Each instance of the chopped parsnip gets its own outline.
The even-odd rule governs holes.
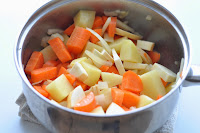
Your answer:
[[[124,67],[120,58],[116,52],[115,49],[112,49],[113,58],[117,69],[120,75],[122,75],[126,72],[125,71]]]
[[[123,63],[124,67],[126,70],[135,69],[142,70],[140,69],[145,69],[148,65],[149,64],[136,63],[128,62],[124,61]]]
[[[142,36],[141,36],[134,34],[131,33],[118,28],[116,28],[116,33],[115,34],[122,36],[124,36],[134,40],[137,40],[142,39]]]
[[[151,51],[153,50],[155,43],[147,41],[141,40],[137,40],[137,47],[138,47],[144,50]]]

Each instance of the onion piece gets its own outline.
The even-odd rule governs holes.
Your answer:
[[[32,83],[32,86],[39,84],[44,80],[39,81],[34,83]]]
[[[98,87],[100,91],[101,90],[109,88],[108,85],[108,83],[107,82],[103,82],[99,81],[98,83]]]
[[[117,26],[116,24],[117,27],[127,31],[129,31],[133,33],[134,33],[134,29],[130,27],[126,24],[117,19]]]
[[[114,37],[110,37],[107,32],[106,34],[105,32],[104,36],[104,40],[109,43],[109,42],[113,43],[114,41]]]
[[[63,30],[61,29],[48,29],[47,34],[50,35],[57,33],[63,33]]]
[[[108,17],[108,18],[102,28],[102,36],[104,34],[111,21],[111,17]]]
[[[111,53],[111,49],[105,40],[97,33],[93,30],[89,28],[85,28],[88,30],[100,40],[101,44],[110,55]]]

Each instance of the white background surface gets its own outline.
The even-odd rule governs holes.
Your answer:
[[[43,4],[49,0],[0,0],[1,4],[0,5],[0,50],[1,48],[0,57],[1,66],[0,73],[0,103],[1,107],[0,112],[0,133],[10,133],[15,132],[22,133],[47,132],[47,130],[37,125],[28,122],[22,121],[18,115],[18,107],[14,102],[22,91],[21,80],[15,68],[13,57],[13,49],[16,42],[19,34],[25,23],[32,13],[39,7]],[[200,20],[199,14],[200,14],[200,0],[156,0],[161,4],[173,13],[178,19],[180,21],[189,37],[193,52],[192,53],[192,64],[200,64],[200,51],[199,53],[200,46],[199,42]],[[199,127],[200,119],[200,84],[195,85],[197,86],[183,88],[180,100],[180,105],[177,121],[175,127],[174,133],[196,133],[200,132],[200,125]]]

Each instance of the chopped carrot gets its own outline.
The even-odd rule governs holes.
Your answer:
[[[90,37],[90,41],[95,44],[100,40],[96,37],[96,36],[92,34]],[[95,32],[101,36],[102,36],[102,29],[94,29]]]
[[[69,63],[61,63],[56,66],[59,73],[60,68],[63,67],[66,69],[68,69],[68,67]]]
[[[159,61],[160,59],[160,53],[153,51],[149,51],[148,54],[152,60],[153,63],[155,63]]]
[[[135,107],[135,105],[136,107],[139,102],[140,97],[134,93],[124,90],[123,89],[124,93],[124,96],[122,104],[126,107],[129,108],[133,106]]]
[[[49,79],[52,79],[57,77],[57,67],[46,67],[42,68],[36,69],[31,72],[31,80],[33,83]]]
[[[109,67],[109,69],[107,71],[107,72],[112,73],[119,74],[119,73],[115,66],[113,66]]]
[[[91,32],[87,30],[84,28],[76,26],[68,41],[67,40],[67,44],[66,44],[68,48],[68,50],[72,53],[76,54],[80,54],[87,43],[91,35]]]
[[[98,16],[96,16],[94,21],[92,29],[98,28],[102,28],[102,27],[104,23],[102,17]]]
[[[62,66],[61,67],[58,72],[58,76],[57,74],[58,77],[63,74],[65,75],[70,73]]]
[[[101,71],[104,72],[108,72],[106,71],[110,68],[108,66],[104,65],[103,64],[100,68]]]
[[[74,110],[76,110],[86,112],[91,112],[96,106],[96,102],[95,97],[93,92],[90,92],[89,94],[78,103],[74,106]]]
[[[75,28],[75,24],[73,24],[69,26],[63,33],[70,36]]]
[[[108,30],[108,34],[110,37],[114,37],[116,30],[117,17],[111,17],[111,22],[109,23]]]
[[[161,77],[161,80],[165,88],[167,86],[168,82],[165,82]]]
[[[66,79],[67,78],[71,85],[73,85],[76,80],[76,77],[73,75],[69,74],[65,74]]]
[[[35,51],[34,51],[31,56],[30,59],[29,59],[27,64],[25,68],[25,73],[30,75],[33,70],[40,68],[43,66],[44,62],[43,54],[41,52]]]
[[[43,67],[54,67],[58,65],[59,63],[59,61],[50,60],[48,61],[44,64],[43,63]]]
[[[72,60],[72,58],[65,45],[62,40],[58,37],[55,38],[48,41],[48,42],[51,46],[53,50],[61,62],[64,63],[68,61]]]
[[[158,95],[157,100],[161,99],[163,96],[162,95]]]
[[[107,20],[109,18],[106,16],[102,16],[103,23],[104,25]]]
[[[129,70],[130,71],[128,71],[123,74],[122,83],[122,87],[121,85],[122,90],[126,90],[137,94],[141,92],[143,90],[143,86],[141,78],[135,73],[134,72]]]
[[[123,105],[120,107],[125,110],[123,111],[129,111],[131,110]]]
[[[76,87],[80,85],[81,85],[82,88],[85,92],[87,89],[87,85],[82,82],[77,80],[75,86]]]
[[[121,90],[117,88],[111,88],[112,99],[114,103],[118,104],[120,107],[122,104],[124,96],[124,92]]]
[[[42,95],[47,98],[49,97],[49,93],[44,89],[40,86],[34,86],[32,87]]]
[[[121,84],[120,85],[119,83],[118,88],[121,89]]]

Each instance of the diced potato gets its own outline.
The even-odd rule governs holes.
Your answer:
[[[88,75],[88,77],[84,82],[86,85],[91,86],[95,85],[99,79],[100,78],[101,70],[96,67],[95,66],[85,62],[81,62],[81,64],[86,71]]]
[[[137,40],[137,47],[138,47],[144,50],[151,51],[153,50],[155,43],[147,41],[141,40]]]
[[[108,33],[104,33],[104,40],[107,42],[114,42],[114,38],[109,36]]]
[[[115,63],[115,65],[120,75],[123,75],[125,72],[125,70],[121,60],[115,50],[116,49],[112,49],[113,58]]]
[[[97,107],[93,110],[89,113],[101,114],[105,114],[104,110],[103,110],[102,106],[99,106]]]
[[[137,107],[137,108],[145,106],[154,102],[156,100],[154,100],[149,97],[145,95],[140,95],[140,99],[138,104]]]
[[[109,45],[112,50],[114,48],[119,55],[120,53],[121,47],[124,43],[124,40],[128,40],[128,38],[127,37],[124,37],[120,38],[116,40],[112,43]]]
[[[107,109],[106,114],[120,114],[125,112],[124,109],[123,109],[118,105],[116,103],[112,102]]]
[[[88,75],[86,71],[82,66],[80,63],[76,62],[69,72],[69,73],[73,75],[81,81],[84,82],[88,77]]]
[[[87,50],[91,52],[95,49],[101,52],[104,48],[100,46],[90,42],[88,42],[85,47],[81,55],[81,57],[87,56],[85,53],[86,49]]]
[[[82,57],[80,58],[79,58],[72,60],[71,64],[70,62],[70,67],[73,67],[77,61],[79,63],[83,61],[86,61],[88,59],[86,57]]]
[[[131,33],[118,28],[116,28],[116,33],[115,34],[122,36],[124,36],[134,40],[137,40],[142,39],[142,36],[141,36],[134,34]]]
[[[140,69],[138,70],[145,69],[148,65],[149,64],[135,63],[124,61],[123,64],[125,69],[129,70],[132,69]]]
[[[122,61],[126,61],[136,63],[142,63],[142,59],[140,55],[137,50],[137,48],[134,43],[130,40],[125,40],[123,46],[122,44],[120,54],[120,58]]]
[[[84,10],[80,10],[76,15],[74,18],[74,22],[75,26],[83,27],[84,28],[89,27],[87,28],[92,28],[94,22],[96,11],[90,11]]]
[[[167,86],[165,89],[167,94],[169,92],[175,87],[176,82],[173,82],[168,85]]]
[[[103,82],[107,82],[108,83],[108,87],[112,87],[118,85],[122,83],[122,76],[117,74],[105,72],[101,72],[101,75]]]
[[[109,88],[108,85],[108,83],[107,82],[103,82],[99,81],[98,83],[98,87],[100,91],[101,90]]]
[[[62,101],[62,100],[68,96],[70,92],[74,89],[73,87],[67,79],[63,73],[62,75],[57,78],[48,85],[47,84],[46,89],[52,98],[58,102]]]
[[[108,67],[112,66],[113,63],[108,61],[104,60],[101,58],[97,56],[91,52],[87,50],[85,52],[87,56],[91,58],[93,62],[96,66],[97,67],[99,68],[103,65],[110,66]]]
[[[64,39],[62,35],[58,33],[54,33],[56,34],[52,34],[50,38],[48,39],[51,40],[58,37],[63,41],[64,41]]]
[[[140,48],[138,47],[137,46],[138,53],[139,53],[141,57],[144,62],[144,63],[151,64],[152,64],[152,61],[148,54]]]
[[[106,59],[102,54],[102,53],[95,49],[93,50],[93,54],[99,57],[104,60],[106,60]]]
[[[67,106],[68,108],[72,108],[85,97],[85,94],[81,86],[77,86],[73,91],[71,91],[67,98]]]
[[[110,53],[109,55],[108,52],[105,50],[104,49],[101,53],[106,59],[107,60],[112,62],[113,64],[114,62],[114,60],[111,55],[110,57]]]
[[[140,76],[141,79],[143,84],[143,89],[142,94],[146,95],[155,100],[156,100],[158,95],[164,96],[166,94],[165,89],[165,87],[164,87],[160,78],[159,73],[157,70],[153,70],[151,71],[146,73]]]
[[[95,85],[91,87],[90,88],[89,90],[85,91],[85,95],[87,95],[91,92],[93,92],[95,96],[100,94],[100,88],[99,90],[98,85]]]
[[[103,94],[105,99],[105,103],[101,105],[103,108],[105,112],[106,110],[111,103],[112,103],[112,99],[111,88],[107,88],[109,89],[102,89],[104,90],[100,91],[100,94]],[[97,96],[96,95],[96,97],[97,97]]]
[[[57,57],[55,53],[51,47],[50,45],[46,47],[42,50],[39,52],[42,52],[44,58],[44,62],[46,62],[50,60],[56,60],[57,58]]]
[[[157,63],[154,63],[152,67],[152,70],[158,70],[160,77],[166,82],[174,82],[176,79],[176,74],[169,69],[162,65]]]

